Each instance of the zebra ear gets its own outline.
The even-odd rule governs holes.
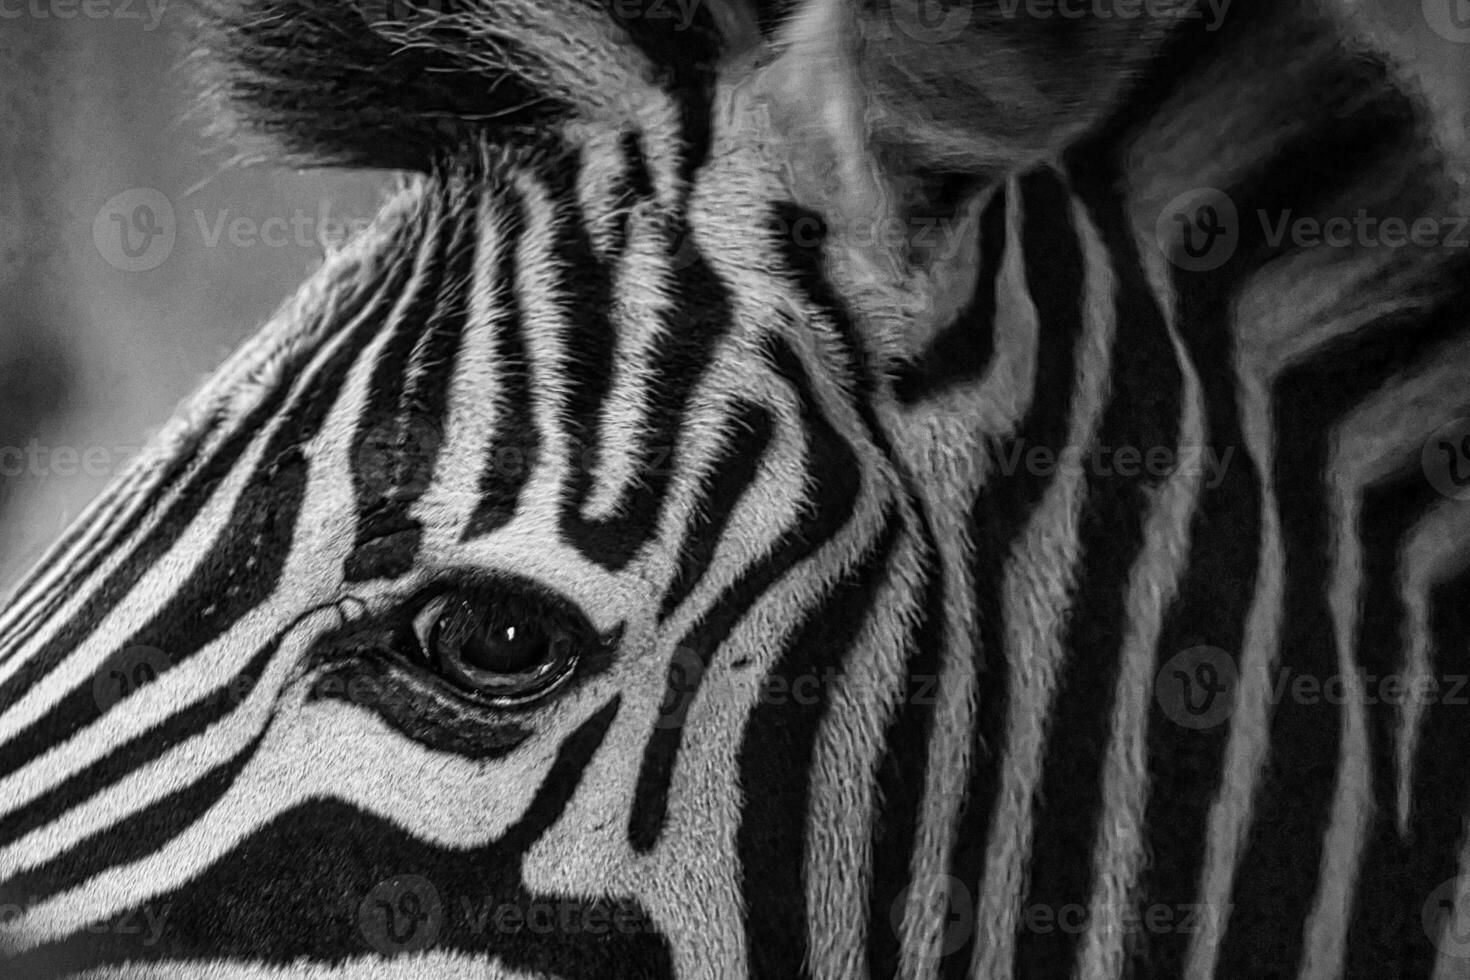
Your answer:
[[[1222,5],[1215,22],[1200,18],[1196,0],[1151,0],[1148,17],[1049,17],[1021,0],[809,0],[787,24],[781,42],[791,72],[817,76],[829,99],[821,109],[834,122],[837,99],[849,120],[856,117],[872,143],[913,166],[934,171],[977,173],[1016,172],[1048,159],[1098,125],[1114,110],[1127,88],[1149,69],[1168,41],[1185,31],[1208,34],[1222,25],[1229,3]]]
[[[909,306],[907,318],[940,319],[972,295],[979,194],[995,180],[1059,158],[1065,148],[1109,118],[1132,80],[1143,73],[1183,18],[1100,19],[1029,16],[1029,5],[1011,0],[808,0],[781,29],[775,59],[762,70],[757,95],[766,103],[796,202],[826,219],[850,291],[886,278]],[[1157,0],[1155,8],[1187,7],[1193,0]],[[916,247],[927,234],[932,246]],[[880,297],[869,307],[892,303]]]
[[[641,15],[640,0],[624,0],[606,5],[566,0],[195,0],[204,86],[218,132],[231,138],[264,136],[297,163],[429,171],[441,157],[477,143],[541,142],[571,120],[650,124],[649,117],[669,112],[668,83],[682,81],[695,61],[716,59],[721,35],[745,28],[722,14],[735,6],[696,4],[684,20],[667,22]],[[677,44],[666,36],[677,27]]]

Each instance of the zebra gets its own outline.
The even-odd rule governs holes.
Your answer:
[[[1466,213],[1421,95],[1340,16],[1299,0],[1118,4],[1115,11],[982,0],[960,5],[533,0],[349,7],[321,0],[200,0],[201,68],[227,128],[289,162],[404,172],[373,226],[344,247],[202,387],[15,590],[0,616],[0,941],[6,976],[117,978],[451,977],[538,978],[1446,978],[1468,971],[1464,757],[1470,726],[1458,689],[1470,634],[1470,261],[1457,237]]]

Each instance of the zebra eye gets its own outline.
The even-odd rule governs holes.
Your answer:
[[[431,600],[413,619],[413,630],[424,659],[451,682],[476,696],[501,706],[523,703],[543,696],[568,678],[587,647],[587,630],[558,611],[539,608],[537,603],[518,596],[477,596],[453,594]]]

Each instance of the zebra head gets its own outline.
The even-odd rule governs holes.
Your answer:
[[[1430,193],[1417,108],[1368,60],[1344,50],[1336,26],[1289,3],[1241,1],[1229,24],[1161,0],[1146,19],[1016,16],[1017,5],[685,4],[518,0],[351,8],[322,0],[205,2],[206,57],[221,104],[296,160],[406,172],[372,228],[341,251],[202,389],[21,585],[0,618],[0,882],[7,975],[183,978],[1119,976],[1147,961],[1159,975],[1258,977],[1258,964],[1345,954],[1305,872],[1290,877],[1277,905],[1254,904],[1322,824],[1347,826],[1325,789],[1282,845],[1242,842],[1263,780],[1264,712],[1243,696],[1234,727],[1179,726],[1150,686],[1155,658],[1205,643],[1224,648],[1220,670],[1247,678],[1280,642],[1322,660],[1339,606],[1273,615],[1326,539],[1283,536],[1281,514],[1312,513],[1329,456],[1324,434],[1449,331],[1464,300],[1434,256],[1310,255],[1241,225],[1216,263],[1209,185],[1237,205],[1282,195],[1313,214],[1346,196],[1422,211]],[[1372,331],[1361,376],[1307,355],[1378,308],[1356,284],[1393,282],[1429,327]],[[1117,919],[1146,900],[1199,923],[1138,941]],[[1282,729],[1305,772],[1339,720],[1301,716]],[[1163,467],[1069,466],[1068,449],[1163,450]],[[1425,374],[1422,425],[1444,422],[1453,380]],[[1023,908],[1087,910],[1062,931],[1029,928]],[[1300,319],[1284,323],[1280,299],[1303,268],[1328,286],[1291,297]],[[1283,77],[1319,97],[1304,108]]]

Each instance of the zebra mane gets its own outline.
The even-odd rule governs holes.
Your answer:
[[[256,136],[270,140],[291,163],[430,171],[445,157],[477,143],[538,144],[574,123],[661,126],[680,90],[698,82],[699,73],[710,69],[720,45],[716,14],[702,8],[678,38],[668,37],[673,27],[640,19],[622,3],[600,8],[573,0],[465,0],[416,3],[398,0],[195,0],[199,71],[214,135],[247,145]]]

